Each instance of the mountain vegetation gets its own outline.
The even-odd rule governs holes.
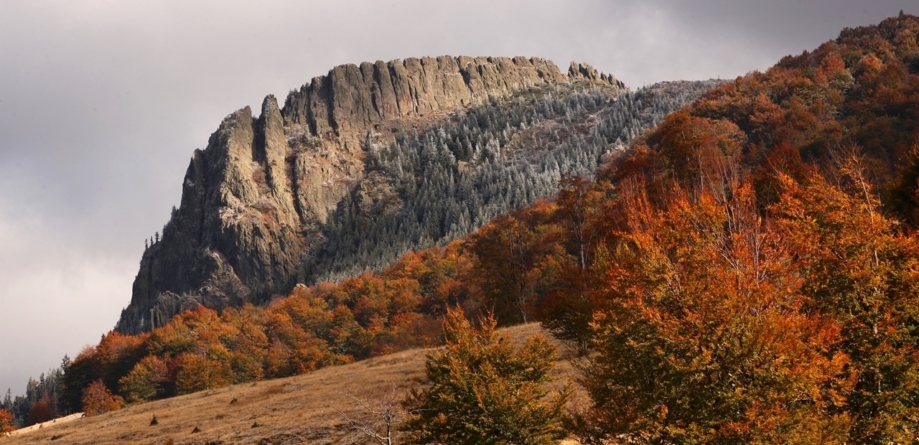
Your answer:
[[[916,192],[908,167],[918,145],[919,77],[917,70],[919,19],[903,15],[871,27],[844,30],[838,39],[799,56],[786,58],[765,73],[754,73],[714,89],[693,105],[673,114],[621,158],[605,167],[593,191],[612,193],[616,198],[602,201],[591,232],[606,235],[587,252],[592,266],[586,278],[589,299],[579,315],[558,316],[590,321],[575,330],[563,319],[553,321],[557,329],[589,344],[593,353],[583,367],[582,383],[594,402],[582,417],[586,440],[600,441],[615,437],[658,443],[907,443],[918,435],[916,324],[916,231],[911,219],[914,203],[900,197]]]
[[[355,237],[337,222],[355,216],[352,202],[360,203],[360,214],[376,208],[390,214],[401,206],[404,191],[397,188],[419,171],[367,170],[374,144],[384,146],[408,134],[423,134],[482,107],[494,109],[480,116],[492,118],[468,123],[481,128],[488,140],[474,141],[483,146],[501,132],[503,142],[521,128],[508,126],[503,114],[519,114],[539,108],[531,103],[548,100],[551,113],[584,113],[568,109],[567,96],[587,88],[610,104],[625,90],[623,83],[584,64],[573,63],[564,75],[553,62],[537,58],[478,58],[441,56],[339,66],[288,94],[282,108],[273,96],[266,97],[257,118],[247,106],[227,116],[202,150],[195,150],[184,180],[182,201],[162,230],[147,243],[130,301],[116,327],[119,332],[134,334],[162,325],[177,313],[202,305],[217,310],[246,303],[263,304],[275,296],[288,294],[296,283],[313,283],[338,269],[367,269],[359,261],[379,262],[381,253],[393,259],[426,238],[410,229],[411,238],[393,247],[390,241],[362,242],[364,252],[358,255],[351,248],[339,255],[337,248],[353,244]],[[455,161],[445,173],[477,170],[481,164]],[[530,115],[529,124],[555,125],[560,116]],[[330,251],[336,256],[334,271],[324,271]],[[416,216],[403,212],[399,215],[410,228]],[[412,201],[412,211],[437,203]],[[490,156],[489,161],[507,165],[511,158]],[[595,123],[589,122],[579,128],[588,133]],[[534,187],[529,184],[515,188],[517,193]],[[452,223],[440,231],[460,230]],[[421,146],[412,143],[405,155]],[[452,196],[456,190],[438,190]],[[690,99],[675,94],[672,100]],[[529,99],[507,101],[523,95]]]
[[[30,378],[26,386],[26,390],[24,395],[12,397],[11,389],[7,389],[6,394],[0,402],[0,429],[4,425],[8,428],[17,427],[47,421],[79,409],[81,405],[66,405],[63,395],[66,389],[64,379],[65,374],[70,364],[70,358],[65,356],[60,367],[51,369],[46,373],[42,373],[37,380]],[[10,416],[9,421],[4,424],[3,417],[5,414]]]
[[[70,416],[18,430],[12,437],[0,437],[0,443],[7,445],[61,443],[73,444],[118,445],[126,443],[223,444],[252,445],[274,443],[306,443],[318,445],[383,443],[396,445],[404,443],[408,433],[397,429],[407,414],[400,403],[417,386],[416,379],[424,378],[427,349],[413,349],[290,377],[229,386],[150,402],[129,404],[122,409],[91,417]],[[564,383],[574,372],[570,362],[571,355],[561,348],[549,378],[556,382],[547,387],[554,392],[564,390]],[[519,340],[538,335],[559,346],[537,323],[497,329],[500,337],[513,337],[518,347],[523,343]]]
[[[457,348],[480,334],[452,337],[467,328],[459,314],[504,325],[537,320],[580,355],[578,384],[590,401],[570,408],[566,431],[586,443],[912,443],[919,434],[919,221],[919,18],[905,14],[873,26],[844,30],[836,40],[710,90],[690,105],[666,116],[654,129],[632,140],[624,152],[613,149],[629,135],[602,123],[615,121],[615,112],[586,111],[529,139],[527,131],[543,118],[536,109],[494,117],[488,106],[479,111],[498,125],[477,128],[518,128],[516,136],[459,131],[474,121],[462,117],[426,132],[406,132],[377,147],[369,137],[368,178],[376,172],[399,191],[398,200],[365,201],[358,193],[329,220],[340,235],[328,235],[327,266],[311,265],[317,276],[341,277],[352,271],[334,255],[356,255],[381,268],[390,252],[356,241],[358,234],[402,250],[398,236],[410,236],[429,249],[411,251],[380,271],[294,289],[291,295],[265,306],[187,311],[149,332],[130,335],[113,332],[75,358],[64,370],[64,404],[77,407],[82,389],[97,380],[130,403],[249,381],[295,374],[412,347],[448,344],[429,356],[428,389],[410,396],[408,406],[438,407],[428,402],[441,391],[476,382],[455,363],[472,353]],[[551,178],[561,189],[549,200],[527,191],[490,193],[489,188],[463,189],[496,156],[522,160],[505,169],[539,190]],[[436,413],[408,421],[424,442],[443,440]],[[540,140],[580,146],[568,173]],[[589,87],[566,96],[566,112],[602,106]],[[480,217],[492,220],[461,240],[448,243],[449,234]],[[595,179],[577,176],[592,158],[602,160]],[[522,207],[504,214],[488,211],[490,202]],[[475,423],[480,427],[514,413],[508,409]],[[587,133],[569,131],[585,120],[596,122]],[[430,190],[466,190],[453,194],[425,195]],[[554,107],[543,94],[534,106]],[[478,398],[494,396],[486,390],[473,390]]]
[[[555,194],[562,176],[571,175],[591,177],[604,156],[620,150],[634,137],[659,123],[665,116],[717,84],[710,82],[673,82],[658,84],[632,92],[619,93],[601,85],[578,83],[531,89],[508,98],[495,99],[438,123],[423,131],[400,132],[392,142],[376,142],[372,136],[363,142],[367,153],[364,170],[368,180],[343,201],[323,229],[325,243],[320,251],[306,266],[305,281],[335,281],[370,270],[380,270],[410,250],[446,244],[471,232],[497,216]]]

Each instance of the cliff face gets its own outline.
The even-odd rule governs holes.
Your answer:
[[[436,58],[408,59],[404,61],[365,63],[359,65],[342,65],[331,70],[327,76],[317,77],[298,91],[290,94],[285,105],[285,116],[292,127],[308,128],[312,135],[344,134],[363,131],[386,120],[422,115],[477,104],[488,98],[505,96],[532,86],[569,82],[552,62],[543,59],[447,57]]]
[[[551,61],[535,58],[478,58],[447,56],[339,66],[288,95],[282,110],[273,96],[267,96],[256,119],[248,106],[227,116],[202,150],[195,150],[185,176],[181,205],[164,228],[162,237],[144,252],[134,286],[130,305],[124,309],[115,329],[131,334],[164,324],[174,314],[201,304],[218,309],[250,302],[259,303],[290,290],[296,282],[305,280],[301,266],[322,245],[321,227],[353,190],[366,191],[363,162],[367,139],[378,139],[386,127],[424,126],[447,114],[533,88],[580,82],[616,91],[625,89],[621,82],[586,65],[572,64],[566,76]]]

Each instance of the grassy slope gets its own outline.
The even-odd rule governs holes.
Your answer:
[[[307,443],[323,444],[372,443],[350,429],[342,412],[353,418],[360,418],[365,414],[349,394],[362,399],[387,398],[395,391],[398,401],[414,384],[413,379],[422,376],[426,351],[419,349],[383,356],[343,366],[325,368],[309,374],[239,385],[131,406],[116,412],[60,424],[52,424],[22,435],[0,439],[2,445],[45,443],[57,436],[54,443],[89,444],[119,444],[127,442],[145,444],[284,444]],[[507,329],[518,341],[537,333],[549,337],[536,323]],[[553,372],[564,380],[573,373],[570,362],[562,358]],[[158,426],[149,426],[154,414],[158,420]],[[201,432],[191,433],[197,427]]]

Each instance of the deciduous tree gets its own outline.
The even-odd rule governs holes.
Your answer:
[[[13,422],[13,415],[11,412],[4,409],[0,409],[0,434],[8,433],[16,429]]]
[[[772,210],[777,215],[783,235],[797,255],[795,265],[799,274],[805,279],[802,292],[809,297],[809,306],[834,320],[841,330],[842,341],[833,348],[852,357],[850,367],[856,378],[855,388],[847,394],[846,409],[854,421],[852,440],[858,443],[907,443],[919,436],[919,333],[915,330],[919,316],[919,246],[914,235],[906,236],[897,230],[899,224],[880,213],[880,203],[860,166],[858,157],[847,157],[841,164],[836,187],[817,177],[804,187],[787,177],[783,178],[784,197]]]
[[[29,410],[28,421],[31,424],[41,423],[52,420],[56,417],[54,402],[50,397],[43,397],[43,398],[32,404]]]
[[[615,437],[642,443],[845,443],[850,418],[839,413],[850,385],[845,372],[849,357],[835,346],[842,340],[837,326],[820,314],[806,310],[811,301],[801,292],[801,278],[788,267],[793,256],[783,248],[782,240],[758,214],[751,186],[732,184],[730,199],[703,193],[694,198],[677,190],[662,209],[651,205],[640,193],[631,197],[629,224],[606,265],[603,285],[597,290],[605,303],[594,319],[596,353],[584,363],[582,382],[594,402],[586,415],[588,440],[601,441]]]
[[[97,380],[89,385],[83,392],[82,403],[84,414],[88,417],[97,415],[112,411],[119,410],[123,405],[121,397],[113,395],[101,380]]]
[[[129,374],[119,380],[119,391],[124,397],[128,403],[142,402],[166,395],[166,384],[169,378],[168,368],[166,362],[155,356],[148,356],[143,359],[133,368]]]

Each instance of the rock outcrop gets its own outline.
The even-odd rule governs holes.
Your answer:
[[[202,150],[195,150],[185,176],[181,203],[158,239],[144,252],[134,286],[130,305],[124,309],[115,329],[132,334],[165,324],[175,313],[201,305],[219,309],[248,302],[257,304],[289,291],[296,282],[306,280],[300,266],[322,241],[319,229],[340,203],[363,180],[363,140],[390,125],[422,125],[438,116],[532,88],[586,81],[614,89],[625,89],[623,84],[610,75],[601,74],[588,65],[573,63],[566,76],[550,61],[537,58],[482,58],[441,56],[339,66],[289,94],[282,110],[273,96],[266,97],[256,119],[248,106],[227,116]]]
[[[490,97],[501,97],[533,86],[569,82],[568,76],[561,73],[555,64],[544,59],[463,57],[442,56],[435,58],[408,59],[383,62],[342,65],[331,70],[327,76],[317,77],[297,91],[290,94],[285,105],[285,116],[290,125],[299,126],[313,135],[341,135],[356,131],[363,131],[386,120],[417,116],[477,104]],[[595,77],[596,81],[618,82],[608,77]],[[595,76],[597,71],[588,68]]]

